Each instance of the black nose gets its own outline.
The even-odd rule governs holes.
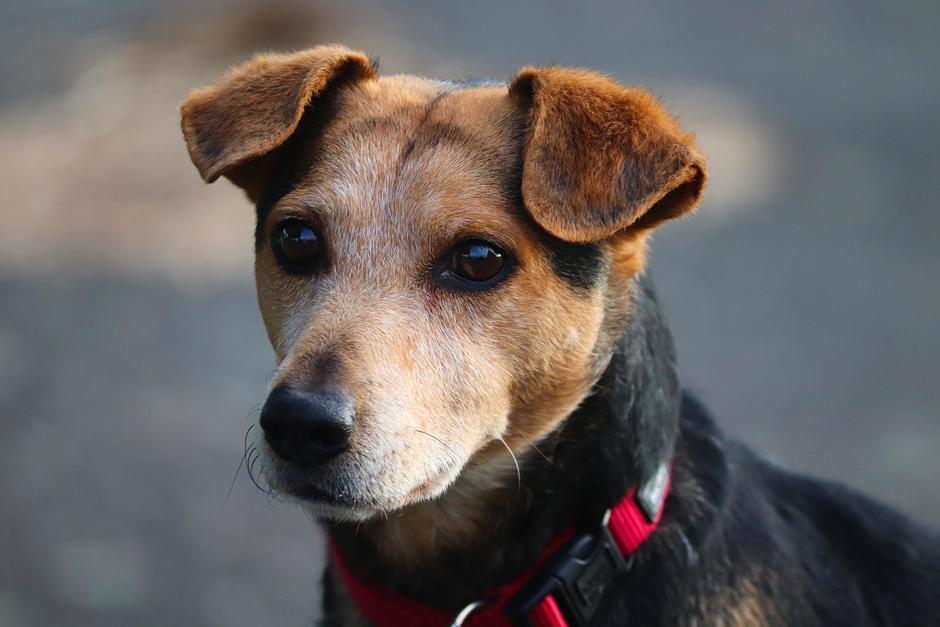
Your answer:
[[[260,423],[268,443],[279,456],[298,465],[307,467],[323,463],[335,457],[347,449],[354,420],[354,409],[352,401],[340,388],[326,387],[308,391],[280,385],[271,392],[262,409]]]

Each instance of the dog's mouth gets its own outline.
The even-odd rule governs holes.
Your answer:
[[[346,491],[335,491],[323,488],[308,482],[286,484],[282,483],[277,484],[276,491],[298,502],[306,510],[315,517],[325,520],[332,520],[336,521],[349,520],[365,521],[373,517],[382,509],[365,502]]]
[[[306,477],[298,477],[296,473],[289,470],[282,469],[279,471],[275,471],[276,477],[269,477],[269,484],[274,491],[307,504],[323,504],[340,508],[360,508],[366,505],[361,500],[356,498],[348,489],[333,489],[316,484]]]
[[[316,516],[327,519],[354,519],[363,520],[404,507],[414,503],[438,497],[454,481],[459,471],[452,467],[446,467],[435,473],[429,478],[413,486],[396,496],[389,494],[384,498],[377,495],[361,494],[352,486],[325,486],[306,473],[300,473],[288,466],[279,463],[268,476],[268,483],[272,490],[294,499]]]
[[[304,501],[319,502],[339,506],[354,506],[358,504],[347,497],[330,492],[313,485],[305,485],[284,491],[294,497]]]

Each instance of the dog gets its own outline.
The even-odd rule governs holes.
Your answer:
[[[651,95],[590,71],[553,67],[523,69],[508,82],[449,82],[404,75],[382,76],[366,56],[341,46],[325,46],[291,54],[258,56],[213,86],[194,91],[181,106],[182,128],[191,159],[206,183],[226,176],[256,205],[255,262],[258,302],[279,366],[255,430],[263,474],[272,489],[299,502],[327,526],[330,559],[324,578],[324,625],[434,625],[940,625],[940,541],[934,533],[839,485],[804,478],[777,468],[722,434],[703,407],[679,386],[672,340],[645,269],[649,235],[655,228],[696,208],[706,183],[706,161],[696,144]]]

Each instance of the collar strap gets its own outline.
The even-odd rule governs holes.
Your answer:
[[[376,627],[568,627],[588,625],[617,576],[628,571],[632,563],[631,556],[653,532],[661,520],[664,503],[669,492],[671,467],[665,462],[651,478],[639,487],[632,487],[623,499],[607,512],[596,529],[580,534],[571,528],[558,535],[526,573],[495,590],[484,599],[470,604],[455,617],[452,613],[416,601],[359,578],[351,572],[334,544],[330,543],[331,561],[361,613]]]

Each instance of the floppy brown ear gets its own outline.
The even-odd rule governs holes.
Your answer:
[[[231,72],[220,83],[194,91],[181,105],[182,129],[191,158],[205,182],[213,182],[222,174],[244,188],[255,201],[263,182],[256,180],[272,169],[271,159],[263,159],[282,145],[297,128],[305,111],[330,84],[340,81],[376,78],[377,74],[367,56],[340,46],[322,46],[294,54],[263,54]]]
[[[683,132],[652,95],[641,89],[626,88],[602,75],[586,71],[558,68],[526,68],[510,83],[510,94],[529,108],[527,136],[523,155],[522,196],[531,215],[543,228],[561,239],[576,242],[599,241],[625,228],[646,229],[692,210],[699,201],[706,178],[705,163],[691,135]]]

